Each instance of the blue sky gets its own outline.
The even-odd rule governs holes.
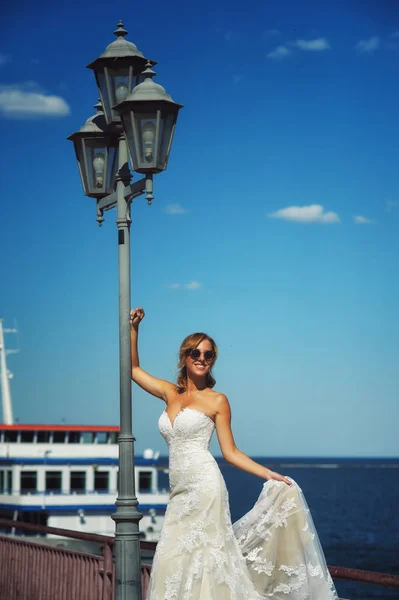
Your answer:
[[[159,377],[173,379],[180,340],[191,331],[205,330],[217,340],[221,355],[215,370],[217,389],[227,394],[232,405],[234,434],[239,448],[250,455],[289,456],[397,456],[398,389],[399,285],[397,276],[399,207],[398,157],[399,41],[399,9],[390,2],[249,2],[153,3],[150,13],[138,4],[120,2],[117,9],[102,1],[25,5],[23,10],[6,8],[0,51],[0,114],[3,194],[0,209],[1,294],[0,311],[7,327],[18,321],[20,354],[9,357],[14,413],[21,422],[118,423],[118,315],[116,214],[110,211],[101,230],[96,224],[94,201],[83,196],[72,144],[65,139],[91,115],[98,96],[92,72],[84,67],[98,56],[112,40],[116,22],[122,18],[132,40],[145,55],[157,61],[157,80],[182,105],[168,170],[154,179],[154,204],[149,208],[142,197],[135,201],[132,213],[132,303],[146,309],[140,344],[142,366]],[[167,451],[156,427],[162,404],[134,388],[133,411],[137,453],[147,447]]]

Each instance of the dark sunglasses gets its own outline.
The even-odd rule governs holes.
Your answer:
[[[204,360],[208,362],[213,360],[215,356],[215,352],[211,350],[207,350],[202,353],[199,349],[195,348],[196,349],[193,349],[188,353],[190,357],[194,360],[198,360],[201,356],[203,353],[204,359]]]

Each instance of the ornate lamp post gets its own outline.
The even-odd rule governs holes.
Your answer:
[[[142,516],[138,511],[134,475],[134,440],[132,431],[131,369],[129,312],[131,306],[130,297],[130,210],[132,200],[145,192],[150,205],[153,199],[153,175],[166,169],[178,113],[181,105],[175,103],[161,86],[151,80],[155,74],[150,67],[156,63],[145,58],[135,45],[125,39],[127,32],[120,21],[115,32],[117,40],[110,44],[102,55],[87,67],[94,70],[101,101],[94,116],[88,119],[84,126],[68,138],[73,141],[85,195],[96,199],[98,224],[102,225],[104,211],[117,207],[119,287],[120,405],[119,465],[119,481],[115,512],[112,516],[116,524],[115,563],[115,600],[141,600],[141,587],[139,522]],[[128,160],[129,153],[133,170],[146,176],[132,185]]]

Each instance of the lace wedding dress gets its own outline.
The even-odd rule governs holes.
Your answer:
[[[186,408],[179,412],[173,424],[165,411],[159,419],[159,428],[169,447],[170,486],[171,492],[161,535],[154,558],[147,600],[337,600],[338,596],[329,573],[308,506],[300,488],[294,481],[291,486],[273,480],[266,482],[254,508],[232,526],[229,508],[228,495],[223,477],[215,460],[209,452],[209,443],[215,427],[213,420],[198,410]]]

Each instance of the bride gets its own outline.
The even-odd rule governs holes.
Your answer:
[[[130,319],[132,367],[132,379],[147,392],[163,400],[166,406],[158,422],[159,429],[169,448],[170,497],[160,538],[153,561],[147,600],[338,600],[306,501],[300,488],[294,480],[279,474],[252,460],[236,447],[231,429],[231,410],[226,396],[213,390],[215,383],[212,372],[218,353],[215,341],[204,333],[195,333],[185,338],[180,346],[177,385],[154,377],[140,367],[138,353],[138,330],[145,313],[142,308],[131,310]],[[231,523],[228,495],[223,477],[215,460],[209,451],[209,444],[215,428],[224,459],[233,465],[266,480],[258,500],[252,509],[236,523]]]

